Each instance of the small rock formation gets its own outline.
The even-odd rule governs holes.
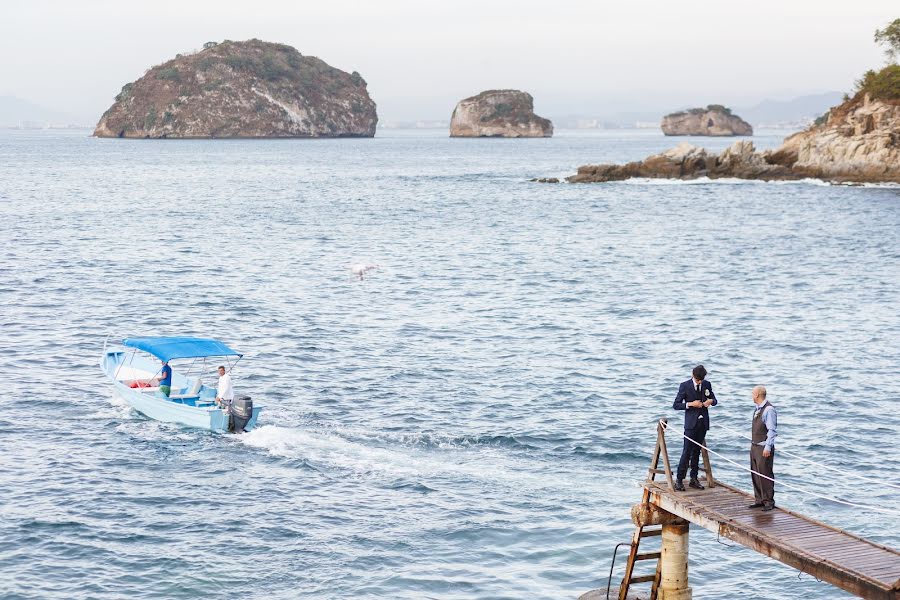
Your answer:
[[[674,148],[643,160],[622,165],[586,165],[578,168],[577,174],[566,178],[570,182],[604,182],[636,178],[657,178],[690,179],[705,177],[713,179],[727,177],[762,180],[794,180],[806,178],[817,178],[836,183],[900,182],[900,101],[873,100],[869,94],[861,92],[831,110],[823,122],[791,136],[777,149],[757,153],[751,141],[738,141],[719,155],[685,142]]]
[[[662,119],[661,126],[663,133],[667,136],[678,136],[682,135],[697,136],[731,136],[740,135],[753,136],[752,126],[737,116],[732,114],[731,110],[721,105],[710,105],[705,108],[696,108],[667,115]]]
[[[450,129],[450,137],[552,137],[553,127],[550,121],[534,114],[533,97],[528,93],[516,90],[490,90],[465,99],[458,103],[452,114]]]
[[[745,140],[737,142],[720,154],[711,153],[702,148],[683,142],[674,148],[640,161],[619,165],[588,165],[579,167],[576,175],[568,177],[567,181],[576,183],[617,181],[635,178],[695,179],[701,177],[708,177],[712,179],[727,177],[750,179],[775,180],[802,179],[803,175],[793,173],[789,167],[767,162],[768,153],[757,153],[752,142]]]
[[[113,104],[102,116],[94,132],[97,137],[158,138],[364,137],[374,137],[377,120],[376,108],[367,91],[364,79],[356,72],[350,74],[330,66],[318,58],[302,55],[291,46],[254,40],[239,42],[206,43],[202,51],[177,57],[147,71],[143,77],[124,86]]]
[[[556,177],[549,177],[545,178],[534,178],[530,180],[531,182],[546,183],[560,183],[560,180]]]

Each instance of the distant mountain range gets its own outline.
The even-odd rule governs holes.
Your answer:
[[[806,95],[788,100],[765,100],[755,105],[746,107],[731,107],[733,112],[756,127],[773,127],[800,128],[842,101],[842,92],[826,92],[818,94]],[[658,128],[662,117],[666,114],[689,107],[675,105],[657,110],[625,111],[611,113],[550,114],[550,118],[557,128],[603,129],[608,128]],[[63,127],[72,126],[93,127],[94,123],[64,111],[42,106],[14,96],[0,96],[0,127]],[[416,120],[386,120],[379,124],[379,128],[444,128],[448,126],[444,119]]]
[[[771,127],[798,128],[804,126],[834,106],[841,103],[843,95],[841,92],[827,92],[819,94],[806,95],[788,100],[765,100],[755,105],[747,107],[731,107],[733,112],[756,127]],[[610,114],[574,114],[552,115],[551,119],[556,127],[588,129],[593,128],[658,128],[664,115],[692,107],[686,106],[671,106],[670,108],[653,111],[646,110],[642,111],[619,112]]]
[[[65,112],[45,107],[14,96],[0,96],[0,127],[22,127],[33,128],[77,126],[91,126],[84,119]]]
[[[787,101],[765,100],[754,106],[745,108],[733,107],[733,112],[755,126],[769,126],[795,123],[800,124],[813,120],[824,113],[830,108],[841,103],[844,95],[840,92],[828,92],[820,94],[801,96]]]

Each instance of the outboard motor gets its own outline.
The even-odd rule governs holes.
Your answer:
[[[236,396],[229,406],[229,431],[236,433],[241,433],[245,432],[245,426],[252,417],[253,409],[253,404],[251,396]]]

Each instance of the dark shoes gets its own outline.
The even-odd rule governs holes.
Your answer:
[[[697,479],[691,479],[687,487],[700,490],[706,489],[699,482]],[[682,480],[676,480],[674,487],[675,491],[685,491],[685,487]]]
[[[774,509],[775,509],[775,507],[774,503],[772,504],[767,504],[761,509],[764,511],[770,511]]]
[[[765,505],[761,502],[756,502],[748,506],[748,508],[753,509],[760,508],[764,506]]]

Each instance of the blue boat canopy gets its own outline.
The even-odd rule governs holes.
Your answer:
[[[175,359],[220,356],[234,356],[241,357],[241,354],[233,350],[223,343],[217,340],[205,338],[185,337],[141,337],[137,338],[127,338],[122,341],[124,346],[136,348],[146,352],[158,358],[163,362]]]

